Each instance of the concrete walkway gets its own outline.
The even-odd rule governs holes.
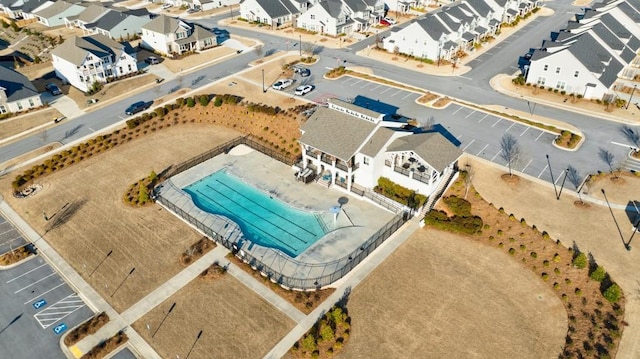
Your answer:
[[[418,218],[413,218],[402,227],[383,244],[370,255],[346,276],[334,284],[337,286],[336,291],[303,320],[298,323],[280,342],[275,345],[265,358],[272,359],[282,358],[288,351],[317,321],[322,314],[327,312],[335,304],[342,299],[343,296],[348,294],[401,245],[416,231],[420,228]]]

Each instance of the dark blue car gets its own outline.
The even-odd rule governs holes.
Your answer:
[[[125,110],[125,114],[130,115],[132,115],[145,110],[149,108],[151,105],[150,101],[149,103],[142,101],[140,101],[135,103],[130,106]]]

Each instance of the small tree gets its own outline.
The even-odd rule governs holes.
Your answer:
[[[465,193],[464,197],[466,200],[468,193],[468,192],[472,184],[474,175],[474,172],[471,165],[466,163],[465,168],[465,169],[462,174],[465,187]]]
[[[149,192],[147,186],[143,184],[140,184],[139,187],[139,194],[138,203],[141,204],[145,204],[149,199]]]
[[[606,278],[606,273],[605,269],[601,266],[599,266],[590,274],[590,278],[596,281],[601,282]]]
[[[614,162],[615,158],[613,154],[609,151],[602,148],[600,148],[599,151],[598,156],[599,154],[600,159],[608,165],[610,169],[610,173],[613,174],[614,172]],[[617,178],[617,175],[615,175],[615,178]]]
[[[607,300],[613,303],[614,303],[618,302],[622,295],[622,291],[618,285],[614,283],[606,289],[603,295]]]
[[[518,162],[520,155],[520,148],[518,142],[512,134],[505,133],[501,140],[501,158],[506,161],[509,169],[509,175],[512,176],[512,166]]]
[[[186,103],[187,107],[194,107],[196,102],[195,101],[193,97],[189,97],[188,99],[187,97]]]
[[[582,180],[578,172],[573,166],[569,165],[567,168],[567,173],[566,175],[568,179],[576,189],[581,205],[583,201],[581,197],[581,190],[580,186],[582,182]]]
[[[572,263],[575,267],[579,269],[585,269],[588,263],[588,259],[587,256],[583,253],[579,253],[573,260]]]

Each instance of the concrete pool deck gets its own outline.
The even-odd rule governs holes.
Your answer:
[[[258,245],[251,245],[245,242],[241,249],[283,274],[292,276],[311,275],[312,267],[339,259],[358,249],[367,239],[393,218],[395,214],[368,201],[333,187],[327,188],[315,183],[306,184],[295,180],[295,171],[291,167],[269,157],[244,145],[238,145],[226,154],[221,154],[173,177],[159,188],[160,195],[232,242],[236,242],[243,237],[239,227],[225,217],[210,214],[201,210],[194,205],[190,196],[181,189],[213,173],[222,169],[260,190],[294,207],[318,213],[324,219],[329,232],[293,260],[310,266],[294,265],[291,261],[280,258],[286,254]],[[330,207],[339,206],[340,197],[345,202],[334,225]],[[321,271],[331,270],[323,265],[316,268]]]

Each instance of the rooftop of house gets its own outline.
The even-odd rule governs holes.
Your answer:
[[[7,98],[7,102],[12,102],[36,96],[39,94],[32,83],[28,79],[27,77],[11,69],[0,66],[0,88],[4,89]]]

